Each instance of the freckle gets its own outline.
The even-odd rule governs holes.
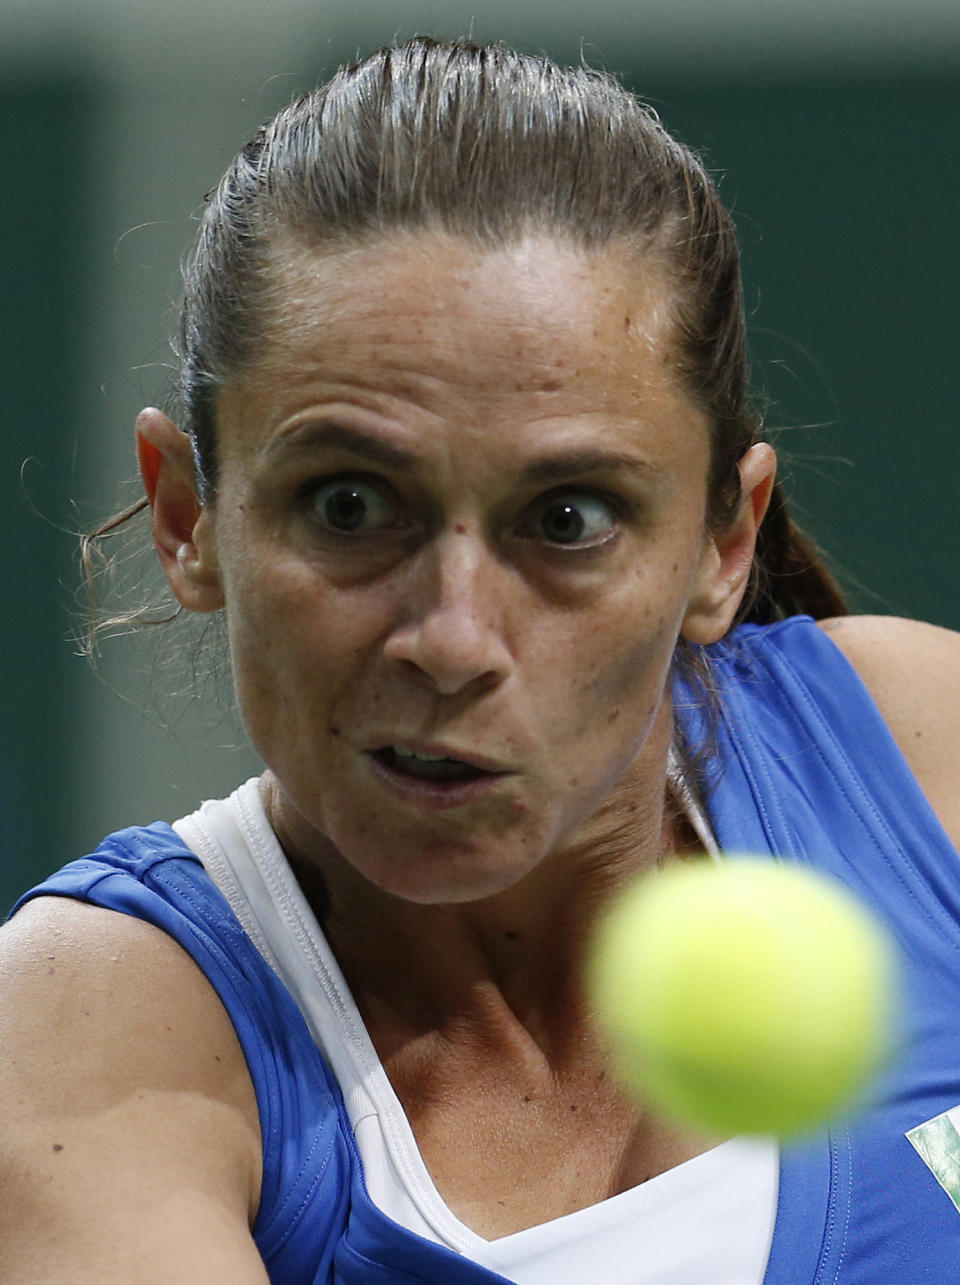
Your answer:
[[[214,1055],[215,1059],[218,1063],[222,1061],[221,1056],[219,1055]]]
[[[514,930],[505,930],[504,935],[505,939],[512,942],[518,941],[520,936],[518,932]]]
[[[341,736],[341,730],[338,726],[331,725],[329,730],[332,735],[337,736]]]
[[[526,1102],[530,1102],[531,1098],[530,1099],[530,1095],[524,1094],[523,1097],[523,1101]]]
[[[64,1148],[63,1144],[58,1143],[54,1143],[51,1149],[55,1152],[61,1152]]]
[[[455,530],[457,534],[464,534],[466,531],[466,527],[462,524],[455,524]]]
[[[612,711],[608,718],[608,724],[614,723],[619,717],[621,712],[619,708]]]
[[[570,1104],[569,1108],[571,1112],[576,1112],[578,1109],[578,1104]]]
[[[624,319],[624,327],[627,331],[630,326],[631,318],[629,312],[626,312]]]
[[[559,390],[562,386],[561,380],[556,379],[550,379],[541,384],[541,391],[550,392]]]

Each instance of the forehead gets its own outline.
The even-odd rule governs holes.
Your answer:
[[[702,422],[680,382],[670,320],[669,293],[657,264],[637,258],[626,245],[589,252],[543,235],[491,250],[442,234],[423,233],[397,236],[332,252],[287,235],[274,242],[262,305],[262,333],[255,359],[227,389],[223,400],[231,406],[231,431],[255,408],[257,431],[268,435],[314,399],[377,403],[371,409],[411,405],[427,416],[517,413],[524,421],[558,412],[565,417],[614,417],[644,421],[668,416]]]
[[[408,234],[336,251],[309,248],[291,234],[278,239],[272,247],[263,321],[268,348],[260,354],[277,362],[318,339],[359,338],[373,344],[394,343],[404,337],[414,344],[421,335],[458,323],[492,327],[490,348],[503,360],[549,360],[557,344],[580,346],[586,337],[604,341],[613,355],[636,344],[656,347],[668,358],[667,291],[657,267],[639,261],[625,246],[588,252],[542,235],[500,248],[487,249],[448,235]],[[442,363],[446,345],[439,346],[434,357]]]

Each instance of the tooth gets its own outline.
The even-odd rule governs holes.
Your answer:
[[[447,756],[441,755],[431,755],[419,753],[407,750],[397,746],[393,746],[393,751],[398,757],[418,759],[422,761],[429,762],[447,761]]]

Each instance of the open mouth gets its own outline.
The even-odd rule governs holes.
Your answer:
[[[392,746],[387,746],[375,751],[373,757],[383,766],[400,775],[433,782],[467,782],[495,775],[469,763],[454,758],[417,753]]]

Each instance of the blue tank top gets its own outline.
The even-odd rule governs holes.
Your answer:
[[[903,998],[899,1050],[866,1109],[843,1125],[782,1151],[779,1202],[765,1285],[904,1285],[960,1279],[960,1213],[940,1183],[951,1163],[960,1199],[960,1139],[947,1128],[939,1131],[939,1163],[930,1168],[905,1135],[960,1104],[960,859],[915,781],[869,695],[841,653],[806,617],[762,629],[745,625],[711,650],[719,699],[712,718],[681,684],[675,693],[678,712],[692,744],[713,732],[719,752],[707,780],[707,808],[721,848],[803,863],[837,876],[885,919],[903,955]],[[74,897],[147,920],[170,934],[190,953],[215,987],[237,1030],[256,1090],[263,1137],[263,1191],[253,1235],[274,1285],[377,1285],[381,1282],[474,1285],[504,1278],[397,1225],[374,1206],[365,1189],[362,1168],[340,1092],[292,997],[255,948],[196,858],[165,823],[112,834],[91,856],[67,866],[20,899],[52,894]]]

